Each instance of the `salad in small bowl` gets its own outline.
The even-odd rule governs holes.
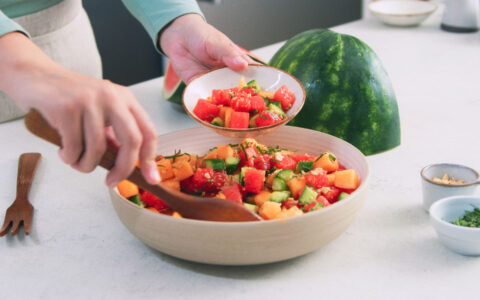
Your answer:
[[[302,109],[305,99],[305,91],[301,83],[293,76],[279,69],[262,65],[250,65],[246,70],[236,71],[226,68],[219,68],[200,75],[192,80],[184,90],[183,99],[183,104],[186,111],[194,120],[224,136],[245,138],[260,136],[287,123]]]

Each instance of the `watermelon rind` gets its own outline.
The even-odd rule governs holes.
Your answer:
[[[379,58],[369,46],[354,36],[339,33],[326,29],[314,29],[299,34],[287,41],[276,53],[270,61],[270,65],[286,71],[298,78],[304,86],[306,93],[306,100],[302,109],[289,125],[313,129],[336,136],[351,143],[366,155],[374,154],[386,151],[400,145],[401,140],[399,111],[394,91],[389,78]]]
[[[186,86],[184,82],[183,81],[179,81],[179,82],[171,92],[169,92],[164,88],[162,88],[162,98],[174,103],[181,105],[182,105],[182,98],[183,92]]]

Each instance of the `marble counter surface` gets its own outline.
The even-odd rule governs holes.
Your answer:
[[[455,34],[439,30],[441,14],[437,13],[418,28],[399,28],[387,27],[370,18],[336,27],[336,31],[355,35],[371,46],[382,60],[391,78],[398,98],[402,128],[402,145],[394,150],[368,157],[372,175],[367,201],[355,222],[341,237],[316,252],[288,261],[267,265],[244,267],[222,267],[187,262],[156,252],[143,244],[127,231],[114,212],[104,183],[105,171],[98,169],[90,174],[79,173],[60,162],[55,147],[29,135],[20,120],[0,125],[0,179],[2,190],[0,194],[0,219],[15,195],[17,159],[22,152],[35,151],[44,154],[30,196],[35,209],[31,235],[0,238],[0,299],[287,299],[428,299],[461,299],[478,294],[478,280],[480,273],[480,258],[465,257],[452,252],[441,244],[421,206],[420,169],[425,165],[436,162],[449,162],[465,164],[480,170],[479,113],[480,107],[480,34]],[[148,110],[160,133],[197,126],[188,116],[175,109],[161,97],[162,77],[130,87],[142,105]],[[256,50],[259,56],[268,60],[279,47],[281,43]]]

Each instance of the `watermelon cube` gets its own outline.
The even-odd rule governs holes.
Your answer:
[[[280,101],[281,103],[282,108],[285,112],[289,110],[293,105],[295,101],[295,97],[294,93],[289,90],[286,85],[283,85],[275,92],[274,97],[274,101]]]
[[[255,169],[251,168],[253,169],[245,169],[244,182],[245,191],[257,194],[258,193],[263,190],[263,188],[265,180],[265,170],[261,170]]]
[[[244,128],[248,128],[249,122],[249,113],[247,112],[240,112],[234,111],[233,113],[232,111],[230,122],[230,128],[237,128],[239,129]]]
[[[231,182],[226,184],[222,187],[221,192],[225,195],[226,199],[231,200],[240,204],[242,204],[243,203],[242,198],[241,187],[238,183],[234,182]]]
[[[193,111],[194,114],[199,118],[204,121],[211,122],[214,118],[219,116],[220,111],[220,107],[208,101],[203,99],[199,99]]]

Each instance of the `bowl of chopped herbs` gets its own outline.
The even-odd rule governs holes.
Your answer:
[[[442,199],[434,203],[430,208],[430,219],[433,226],[436,231],[439,238],[444,245],[450,249],[460,254],[470,256],[480,256],[480,197],[476,196],[455,196]]]

